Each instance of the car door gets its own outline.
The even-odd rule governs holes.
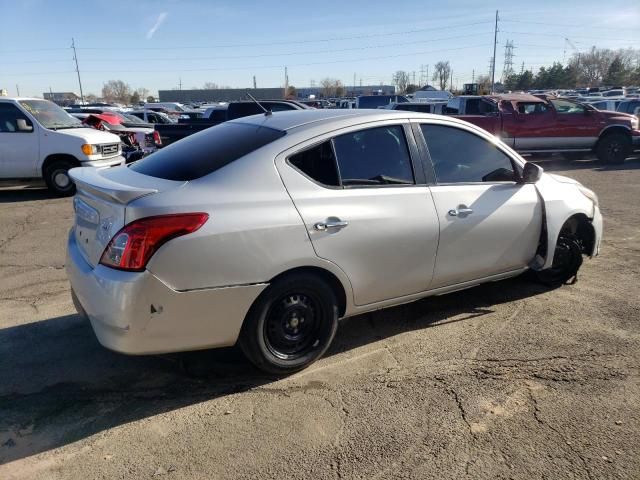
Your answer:
[[[514,162],[498,145],[495,140],[472,129],[460,125],[422,122],[419,129],[426,143],[435,182],[430,188],[440,223],[440,238],[432,284],[432,288],[447,286],[521,269],[527,266],[534,258],[541,232],[542,220],[542,206],[534,185],[517,183],[515,179],[520,175],[521,166]]]
[[[515,104],[515,109],[510,117],[510,122],[504,128],[514,140],[514,147],[518,150],[525,150],[548,149],[562,147],[557,143],[563,139],[557,137],[556,126],[556,115],[554,110],[549,107],[546,103],[540,102],[530,102],[522,101]]]
[[[304,222],[314,249],[318,256],[334,263],[345,272],[352,284],[355,305],[364,305],[425,291],[431,284],[439,233],[438,220],[430,192],[424,181],[424,172],[418,159],[416,147],[412,132],[399,120],[366,127],[352,127],[318,137],[281,155],[277,163],[282,179]]]
[[[38,125],[30,119],[19,109],[11,103],[2,102],[0,106],[0,178],[27,178],[41,176],[38,170],[39,150],[39,145],[37,129]],[[31,131],[20,130],[18,126],[18,120],[24,120],[27,125],[32,127]]]
[[[551,99],[550,102],[555,110],[556,114],[555,135],[558,139],[558,148],[592,148],[596,143],[601,130],[603,126],[599,112],[588,108],[583,105],[564,99]]]

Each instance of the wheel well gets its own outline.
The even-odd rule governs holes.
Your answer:
[[[602,131],[599,137],[598,142],[609,135],[616,133],[624,134],[625,135],[630,137],[631,136],[631,132],[627,128],[620,126],[612,126],[614,127],[609,127]]]
[[[569,232],[576,236],[579,239],[582,246],[582,252],[587,255],[591,255],[594,246],[595,238],[595,231],[591,222],[585,214],[576,214],[566,220],[561,229],[561,232]]]
[[[47,156],[42,166],[42,175],[44,176],[46,169],[53,163],[57,161],[61,161],[62,160],[70,162],[73,166],[80,166],[78,159],[71,155],[67,154],[54,154]]]
[[[339,311],[339,316],[342,317],[346,311],[346,294],[343,286],[339,279],[332,273],[322,268],[316,267],[300,267],[291,269],[281,273],[275,277],[271,279],[269,283],[272,283],[276,280],[294,273],[307,273],[318,276],[324,280],[330,286],[337,298]]]

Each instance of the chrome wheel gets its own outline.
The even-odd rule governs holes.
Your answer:
[[[61,190],[68,189],[71,184],[71,180],[70,179],[67,171],[60,170],[53,173],[53,181],[57,188]]]

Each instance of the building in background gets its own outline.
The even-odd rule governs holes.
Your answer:
[[[199,102],[226,102],[244,100],[249,100],[247,92],[259,100],[276,99],[280,99],[284,98],[284,88],[239,88],[237,89],[206,89],[184,90],[159,90],[159,102],[178,102],[182,103]],[[395,87],[392,85],[372,85],[366,86],[347,86],[343,87],[345,96],[372,95],[395,95]],[[322,86],[321,87],[296,88],[298,98],[303,99],[307,99],[311,97],[320,98],[325,98]]]
[[[2,88],[0,88],[0,96],[8,96],[8,91],[6,89]]]
[[[159,102],[178,102],[182,103],[197,102],[226,102],[242,100],[248,100],[247,91],[258,100],[277,99],[282,99],[284,94],[284,88],[258,88],[256,89],[207,89],[185,90],[159,90]]]
[[[395,86],[391,85],[372,85],[350,86],[342,86],[344,96],[354,97],[362,95],[395,95]],[[324,89],[323,87],[303,87],[299,88],[296,88],[298,97],[302,99],[307,99],[312,97],[319,98],[325,98]]]
[[[51,101],[61,106],[67,106],[75,104],[80,101],[80,96],[72,92],[43,92],[43,98]]]

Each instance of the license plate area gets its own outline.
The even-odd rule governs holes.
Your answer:
[[[90,242],[95,241],[96,232],[100,219],[100,215],[98,211],[76,196],[73,201],[75,214],[75,221],[74,230],[76,243],[79,245],[82,252],[87,259],[90,257]]]

